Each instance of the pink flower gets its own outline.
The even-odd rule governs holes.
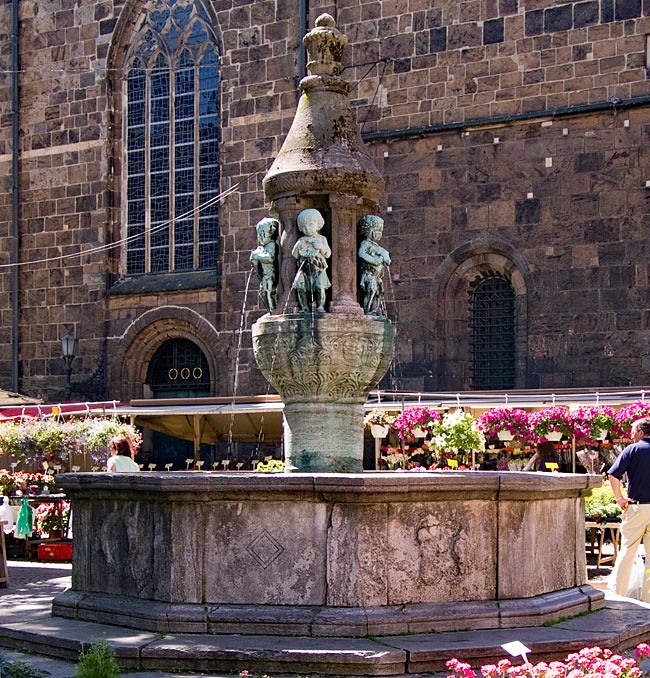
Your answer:
[[[439,423],[441,419],[440,415],[437,411],[428,407],[421,406],[404,409],[394,421],[393,426],[398,436],[402,440],[409,440],[413,437],[413,433],[416,428],[420,428],[426,432],[431,433],[435,425]]]
[[[461,662],[457,659],[454,658],[446,662],[446,667],[454,671],[454,673],[449,675],[448,678],[454,678],[460,676],[463,678],[475,678],[476,676],[475,672],[471,668],[469,664]]]
[[[529,415],[534,437],[536,442],[546,442],[548,433],[553,432],[559,432],[565,437],[571,437],[573,434],[573,422],[570,414],[568,408],[557,406],[551,406],[538,411],[534,412]]]
[[[507,659],[503,659],[498,662],[497,666],[502,673],[512,667],[512,663]]]
[[[650,416],[650,404],[643,401],[637,401],[621,408],[615,413],[616,427],[616,433],[623,438],[631,438],[631,426],[634,421],[644,417]]]
[[[572,411],[573,425],[576,439],[587,445],[594,445],[598,443],[598,435],[602,433],[606,434],[616,426],[615,414],[612,408],[608,406],[586,406],[579,407]]]
[[[644,643],[640,643],[636,649],[636,654],[637,658],[641,658],[641,657],[645,658],[650,657],[650,645]]]
[[[517,408],[501,407],[488,410],[480,415],[477,422],[480,429],[488,436],[496,436],[499,431],[507,431],[521,441],[527,441],[530,437],[530,433],[529,416],[525,411]]]

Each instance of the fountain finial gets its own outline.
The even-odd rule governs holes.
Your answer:
[[[325,12],[316,19],[314,28],[302,39],[307,51],[309,59],[307,69],[310,75],[322,75],[339,76],[343,70],[342,57],[344,49],[348,42],[347,37],[336,28],[334,18]]]

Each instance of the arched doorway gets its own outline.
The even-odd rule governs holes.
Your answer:
[[[154,399],[207,397],[211,395],[210,386],[210,372],[208,360],[200,348],[191,340],[183,338],[168,339],[157,349],[148,366],[146,382]],[[162,470],[168,464],[173,464],[173,469],[182,469],[186,467],[186,459],[194,459],[194,445],[192,441],[173,437],[157,431],[151,431],[152,463],[157,464],[157,470]],[[208,469],[212,463],[215,455],[215,448],[209,445],[201,444],[200,455]]]

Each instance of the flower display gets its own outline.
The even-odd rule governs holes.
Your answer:
[[[612,408],[608,406],[584,406],[574,409],[571,414],[573,421],[574,434],[577,440],[579,445],[596,445],[602,438],[600,437],[605,435],[616,426],[616,421],[614,412]]]
[[[557,433],[564,437],[571,437],[573,434],[573,420],[568,408],[559,406],[551,406],[541,410],[530,413],[529,418],[530,424],[535,442],[545,442],[549,440],[549,434]]]
[[[270,459],[267,461],[259,461],[255,467],[255,472],[266,473],[276,473],[283,472],[285,468],[285,464],[284,461],[277,459]]]
[[[51,465],[61,464],[71,452],[88,452],[94,464],[103,463],[108,455],[108,442],[114,435],[123,434],[128,439],[132,453],[136,453],[142,442],[141,434],[134,426],[114,418],[92,418],[61,421],[56,418],[43,418],[16,422],[12,421],[0,422],[0,454],[6,455],[17,464],[26,463],[35,465],[44,460]]]
[[[98,417],[77,421],[77,430],[78,442],[89,455],[94,463],[103,465],[108,455],[108,446],[110,439],[117,435],[123,435],[127,438],[132,456],[138,451],[142,443],[142,434],[132,425],[113,418],[102,419]]]
[[[435,410],[431,408],[423,406],[408,408],[404,410],[398,415],[393,424],[398,436],[401,440],[411,440],[414,436],[415,429],[420,429],[427,433],[431,434],[435,425],[440,422],[440,414]]]
[[[650,646],[642,642],[636,649],[636,659],[613,653],[611,650],[598,647],[584,648],[578,652],[567,655],[564,661],[541,662],[535,665],[523,664],[515,667],[509,659],[503,659],[496,664],[485,665],[480,668],[480,675],[484,678],[531,678],[594,678],[606,676],[613,678],[641,678],[643,672],[639,666],[640,660],[650,656]],[[470,665],[453,658],[445,664],[452,672],[447,678],[476,678],[477,674]]]
[[[617,518],[622,512],[616,501],[613,491],[609,482],[605,481],[602,486],[591,489],[590,494],[585,497],[585,518],[593,520],[599,520]]]
[[[445,413],[439,423],[433,430],[433,439],[429,445],[444,455],[444,453],[484,449],[485,438],[479,427],[476,419],[470,414],[459,409],[453,412]]]
[[[637,401],[629,405],[623,407],[618,410],[614,416],[615,420],[615,426],[614,430],[616,434],[623,438],[631,439],[631,427],[633,422],[641,418],[650,416],[650,404],[643,401]]]
[[[0,468],[0,494],[9,496],[20,491],[21,494],[40,494],[47,487],[49,492],[54,489],[55,479],[52,475],[40,473],[31,473],[18,471],[13,473]]]
[[[501,431],[506,431],[511,434],[518,440],[524,442],[530,438],[530,432],[529,415],[523,410],[515,408],[503,407],[488,410],[480,415],[478,419],[478,425],[481,431],[487,436],[492,437],[496,436]]]
[[[45,535],[52,536],[53,533],[58,532],[64,534],[67,530],[70,514],[70,504],[66,501],[62,501],[59,508],[56,503],[44,503],[36,507],[35,512],[35,522],[36,530],[41,536]]]

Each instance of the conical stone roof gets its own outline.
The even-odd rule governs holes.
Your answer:
[[[315,28],[305,36],[304,42],[309,58],[307,66],[309,75],[300,82],[301,95],[294,120],[283,146],[263,182],[267,201],[288,195],[337,193],[359,196],[373,202],[378,202],[384,190],[384,181],[363,143],[348,98],[352,86],[339,76],[343,69],[341,58],[347,38],[335,28],[333,18],[326,13],[317,18]]]

